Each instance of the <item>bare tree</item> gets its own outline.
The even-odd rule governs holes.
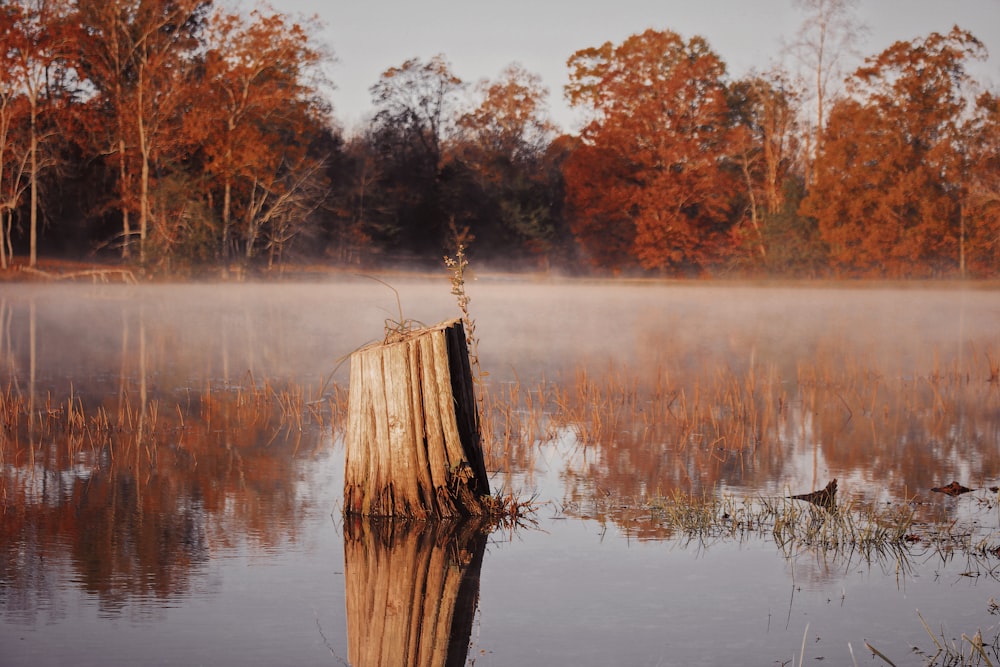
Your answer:
[[[767,254],[760,219],[762,211],[766,219],[778,215],[785,205],[783,185],[798,152],[798,125],[796,121],[801,109],[800,95],[781,70],[773,70],[764,74],[752,73],[745,78],[730,85],[730,99],[739,127],[734,136],[732,161],[739,166],[746,184],[750,221],[758,242],[758,253],[763,260]]]
[[[456,136],[459,113],[465,84],[452,71],[444,55],[438,55],[426,62],[416,58],[405,61],[402,65],[385,70],[370,90],[376,112],[370,126],[385,182],[392,185],[391,224],[399,233],[394,236],[394,243],[412,250],[437,254],[447,246],[447,221],[451,217],[455,191],[446,171],[447,153]]]
[[[17,106],[10,90],[5,84],[7,80],[0,80],[0,268],[7,269],[13,257],[13,248],[11,237],[14,213],[20,203],[21,199],[29,184],[27,177],[29,153],[18,127],[21,120],[18,116]]]
[[[277,171],[272,173],[260,172],[256,174],[249,190],[245,211],[247,234],[245,257],[247,261],[254,257],[260,244],[269,252],[267,266],[271,267],[277,258],[280,262],[285,246],[304,230],[311,214],[317,210],[328,193],[329,185],[323,175],[325,158],[306,155],[295,156],[289,155],[288,159],[295,162],[283,162]]]
[[[444,144],[454,133],[458,114],[456,109],[459,95],[464,88],[463,82],[452,73],[451,65],[440,53],[427,62],[415,58],[407,60],[400,66],[387,69],[370,91],[377,111],[372,124],[377,128],[391,128],[406,141],[415,143],[425,156],[428,168],[435,173],[440,170],[444,153]]]
[[[794,42],[787,46],[787,50],[797,58],[813,82],[811,86],[815,103],[815,125],[806,123],[807,130],[805,158],[807,162],[805,171],[807,182],[812,181],[812,161],[821,148],[823,130],[825,122],[825,108],[831,93],[831,86],[842,79],[845,71],[844,60],[851,56],[858,57],[857,45],[867,36],[868,28],[855,17],[858,0],[793,0],[793,4],[804,13],[804,19]]]

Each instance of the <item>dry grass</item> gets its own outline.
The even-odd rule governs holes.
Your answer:
[[[511,477],[512,471],[530,475],[537,459],[556,441],[571,443],[572,451],[565,463],[563,512],[613,523],[628,535],[644,539],[730,539],[755,534],[771,536],[789,555],[803,549],[875,560],[904,560],[910,553],[930,550],[944,557],[957,552],[970,558],[981,571],[993,574],[989,560],[999,553],[994,538],[961,523],[928,490],[945,482],[954,460],[973,460],[984,477],[967,481],[981,488],[997,484],[985,475],[1000,469],[1000,398],[995,381],[995,355],[969,348],[960,360],[932,356],[907,373],[873,360],[874,356],[827,346],[808,361],[783,369],[767,364],[692,364],[682,351],[665,351],[659,363],[640,366],[578,367],[567,380],[526,386],[518,381],[486,386],[483,430],[487,467]],[[854,480],[852,492],[834,515],[785,497],[768,498],[753,491],[755,480],[771,483],[786,478],[789,459],[804,452],[821,457],[828,474]],[[751,489],[745,501],[716,491],[736,485]],[[991,495],[975,495],[977,502],[990,504]]]
[[[943,629],[939,633],[935,633],[918,610],[917,615],[934,647],[933,652],[914,648],[914,653],[920,656],[924,664],[928,667],[993,667],[1000,664],[1000,635],[993,631],[989,640],[985,639],[980,629],[970,636],[965,633],[961,634],[960,639],[948,638]],[[884,663],[892,666],[896,665],[891,659],[869,642],[865,641],[866,648]],[[997,603],[991,598],[988,607],[989,614],[998,614]]]
[[[49,394],[35,399],[9,385],[0,394],[0,465],[64,469],[83,462],[96,466],[128,465],[136,470],[152,471],[161,456],[172,455],[195,434],[226,430],[259,440],[261,434],[272,440],[283,430],[300,432],[309,427],[325,427],[328,421],[341,424],[346,408],[346,392],[336,386],[330,395],[316,397],[305,387],[291,383],[280,387],[267,382],[257,384],[249,374],[246,383],[238,386],[217,387],[207,386],[195,396],[191,391],[183,402],[168,403],[163,398],[139,399],[143,392],[135,387],[122,389],[116,397],[88,403],[77,393],[58,399]]]
[[[1000,470],[1000,396],[994,379],[996,363],[993,351],[969,350],[962,362],[927,359],[923,369],[906,374],[880,367],[862,355],[826,348],[809,361],[787,368],[749,363],[742,366],[693,364],[678,351],[665,350],[661,362],[637,368],[611,366],[601,369],[579,367],[566,381],[483,383],[481,431],[487,468],[501,475],[500,487],[529,484],[542,448],[571,434],[574,449],[586,464],[567,464],[564,506],[570,514],[607,518],[644,537],[733,535],[766,523],[779,544],[858,549],[905,540],[905,525],[933,525],[935,504],[914,501],[915,491],[943,483],[936,472],[957,456],[974,456],[981,470]],[[140,400],[138,387],[125,388],[112,400],[90,403],[77,394],[31,398],[10,384],[0,394],[0,464],[70,465],[81,457],[100,462],[153,466],[187,429],[258,429],[274,438],[280,429],[300,432],[309,427],[340,429],[346,421],[347,388],[335,384],[318,390],[293,383],[278,385],[247,376],[239,386],[206,387],[180,401]],[[820,446],[831,475],[849,473],[887,486],[875,489],[899,500],[889,508],[874,509],[873,494],[857,488],[839,517],[816,521],[797,503],[754,497],[755,512],[735,507],[733,498],[718,498],[715,489],[782,479],[788,458],[797,449]],[[940,534],[924,529],[923,541],[942,551],[993,553],[994,545],[957,528]],[[501,516],[521,502],[508,493]],[[987,487],[989,480],[962,480]]]
[[[997,484],[987,476],[1000,467],[1000,393],[992,379],[995,365],[991,354],[969,350],[963,362],[927,359],[923,367],[905,372],[841,350],[825,349],[809,361],[784,369],[768,364],[690,366],[682,350],[662,354],[667,361],[638,367],[612,366],[603,369],[581,366],[563,382],[542,381],[530,387],[517,382],[486,386],[483,428],[487,466],[496,470],[530,470],[540,448],[569,434],[591,463],[584,474],[592,486],[613,489],[618,496],[637,497],[658,489],[666,495],[676,489],[695,495],[739,481],[784,479],[789,458],[797,452],[816,452],[831,475],[872,480],[872,488],[857,490],[871,499],[885,493],[901,501],[947,482],[954,460],[974,459],[983,477],[964,481],[979,487]]]
[[[572,504],[562,507],[567,514],[611,520],[642,537],[708,540],[770,537],[789,557],[801,550],[862,553],[876,559],[890,550],[910,544],[915,526],[913,513],[904,508],[850,503],[838,506],[834,512],[786,497],[738,497],[732,494],[695,496],[675,492],[666,496],[657,495],[633,499],[609,496],[596,496],[587,504]]]

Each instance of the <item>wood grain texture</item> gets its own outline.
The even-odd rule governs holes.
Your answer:
[[[422,519],[477,516],[486,512],[482,498],[490,493],[480,441],[479,415],[462,321],[453,320],[431,327],[395,336],[395,340],[366,346],[351,355],[345,473],[344,504],[345,514]]]

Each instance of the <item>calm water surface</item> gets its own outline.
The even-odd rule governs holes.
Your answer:
[[[988,382],[990,358],[1000,358],[1000,294],[990,290],[649,285],[509,281],[486,277],[468,286],[491,392],[516,387],[536,398],[554,385],[571,395],[592,380],[601,387],[629,386],[648,415],[659,415],[645,393],[666,385],[677,407],[699,395],[709,417],[681,443],[655,419],[625,414],[608,430],[588,422],[552,424],[494,454],[494,485],[538,496],[537,525],[493,532],[485,540],[447,531],[345,525],[340,512],[344,451],[330,401],[347,378],[346,354],[381,335],[385,319],[436,322],[456,315],[446,280],[391,279],[400,296],[363,278],[310,285],[0,286],[0,374],[7,407],[21,416],[2,425],[0,544],[0,665],[122,664],[309,665],[380,664],[371,646],[422,645],[419,664],[580,665],[796,664],[821,659],[830,664],[869,664],[866,640],[899,664],[924,664],[935,649],[917,611],[938,637],[957,642],[979,630],[989,642],[998,632],[1000,514],[992,487],[1000,483],[1000,395]],[[652,513],[619,510],[671,492],[779,496],[820,487],[835,476],[844,499],[911,506],[922,517],[948,517],[976,531],[979,554],[941,549],[924,540],[877,558],[801,545],[785,550],[766,534],[695,538],[669,531]],[[711,378],[746,377],[749,368],[782,406],[780,423],[759,425],[760,443],[738,451],[713,441],[706,431],[719,390]],[[297,421],[256,408],[254,390],[292,396],[302,387]],[[419,614],[398,598],[377,599],[374,578],[430,591]],[[954,499],[928,490],[954,479],[980,490]],[[77,413],[89,427],[65,426]],[[28,413],[45,425],[29,430]]]

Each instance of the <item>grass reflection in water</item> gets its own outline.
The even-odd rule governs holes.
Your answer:
[[[110,612],[131,599],[167,600],[188,590],[192,574],[211,557],[246,542],[268,549],[298,537],[296,515],[304,510],[295,490],[296,459],[310,456],[330,415],[338,414],[333,401],[320,410],[300,386],[248,385],[186,393],[182,401],[171,405],[161,397],[142,402],[133,399],[144,392],[137,386],[105,399],[76,394],[58,399],[33,400],[9,388],[0,398],[0,498],[2,502],[1,541],[9,546],[0,577],[16,588],[31,589],[53,563],[63,563],[85,590],[92,592]]]

